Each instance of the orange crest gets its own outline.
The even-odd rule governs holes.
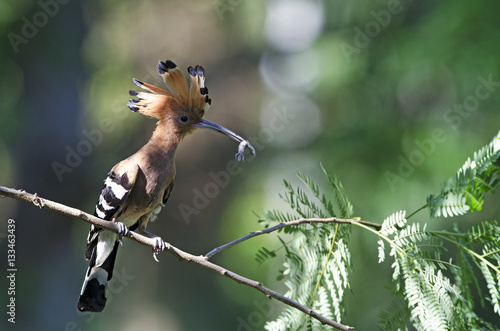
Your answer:
[[[159,60],[158,67],[158,72],[162,76],[167,87],[168,91],[158,87],[145,83],[134,78],[133,80],[136,85],[149,92],[139,92],[131,90],[129,94],[139,99],[131,99],[127,105],[132,111],[141,113],[149,117],[159,119],[163,119],[170,114],[187,114],[191,119],[200,121],[203,116],[210,106],[211,100],[208,96],[208,88],[204,86],[205,78],[205,71],[203,67],[198,65],[194,67],[190,66],[187,70],[191,78],[190,87],[182,72],[172,61],[168,60],[164,62]]]

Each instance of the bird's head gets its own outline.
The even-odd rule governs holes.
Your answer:
[[[253,155],[255,151],[248,141],[231,131],[219,125],[204,119],[203,116],[209,108],[211,103],[211,99],[208,95],[208,89],[205,85],[205,69],[199,65],[188,67],[187,71],[190,77],[190,83],[189,85],[184,75],[174,62],[169,60],[158,62],[158,72],[162,77],[169,91],[140,81],[134,78],[134,83],[148,92],[139,92],[132,90],[128,93],[133,97],[127,105],[131,110],[159,120],[164,123],[169,123],[169,127],[173,129],[181,138],[188,134],[197,128],[204,128],[211,129],[226,135],[240,143],[240,150],[238,154],[242,157],[242,148],[248,147]]]
[[[204,68],[198,65],[194,67],[189,67],[188,72],[190,76],[190,86],[181,70],[172,61],[168,60],[164,62],[159,60],[158,67],[158,72],[163,79],[168,89],[166,90],[134,79],[134,83],[148,92],[139,92],[131,90],[130,95],[136,98],[130,99],[128,105],[131,110],[165,122],[172,121],[173,127],[183,136],[193,131],[202,122],[202,118],[211,104],[211,100],[208,96],[208,89],[204,86],[205,76],[205,72]]]

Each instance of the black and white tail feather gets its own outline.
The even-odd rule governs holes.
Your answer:
[[[85,254],[85,258],[90,261],[78,302],[78,309],[81,311],[101,312],[106,304],[106,289],[108,281],[112,278],[119,240],[119,236],[113,232],[107,231],[92,225],[89,232]],[[119,176],[112,170],[104,182],[103,188],[95,209],[94,215],[105,220],[112,220],[118,217],[122,213],[121,207],[127,199],[133,186],[126,173]],[[129,230],[123,224],[122,236]],[[133,225],[130,230],[135,230]]]

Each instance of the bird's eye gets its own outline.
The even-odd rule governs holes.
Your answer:
[[[184,123],[188,121],[189,120],[188,116],[184,115],[183,114],[180,118],[181,122],[185,122]]]

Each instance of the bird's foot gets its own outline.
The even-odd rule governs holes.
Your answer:
[[[143,229],[143,230],[140,231],[141,234],[149,238],[151,238],[155,240],[155,244],[153,250],[153,257],[156,262],[160,262],[159,261],[157,257],[157,254],[162,252],[168,246],[162,238],[158,236]]]
[[[159,261],[157,257],[157,254],[161,252],[166,248],[166,244],[162,238],[160,237],[154,237],[155,241],[155,246],[153,249],[153,257],[157,263]]]
[[[248,140],[244,140],[242,141],[241,141],[238,147],[238,153],[236,153],[235,157],[238,162],[243,162],[244,160],[244,154],[245,148],[248,148],[251,154],[254,155],[255,155],[255,150]]]
[[[121,246],[123,247],[122,237],[124,236],[128,236],[130,234],[130,230],[121,222],[118,222],[114,220],[112,221],[117,225],[118,229],[117,236],[118,234],[118,239],[117,239]]]

